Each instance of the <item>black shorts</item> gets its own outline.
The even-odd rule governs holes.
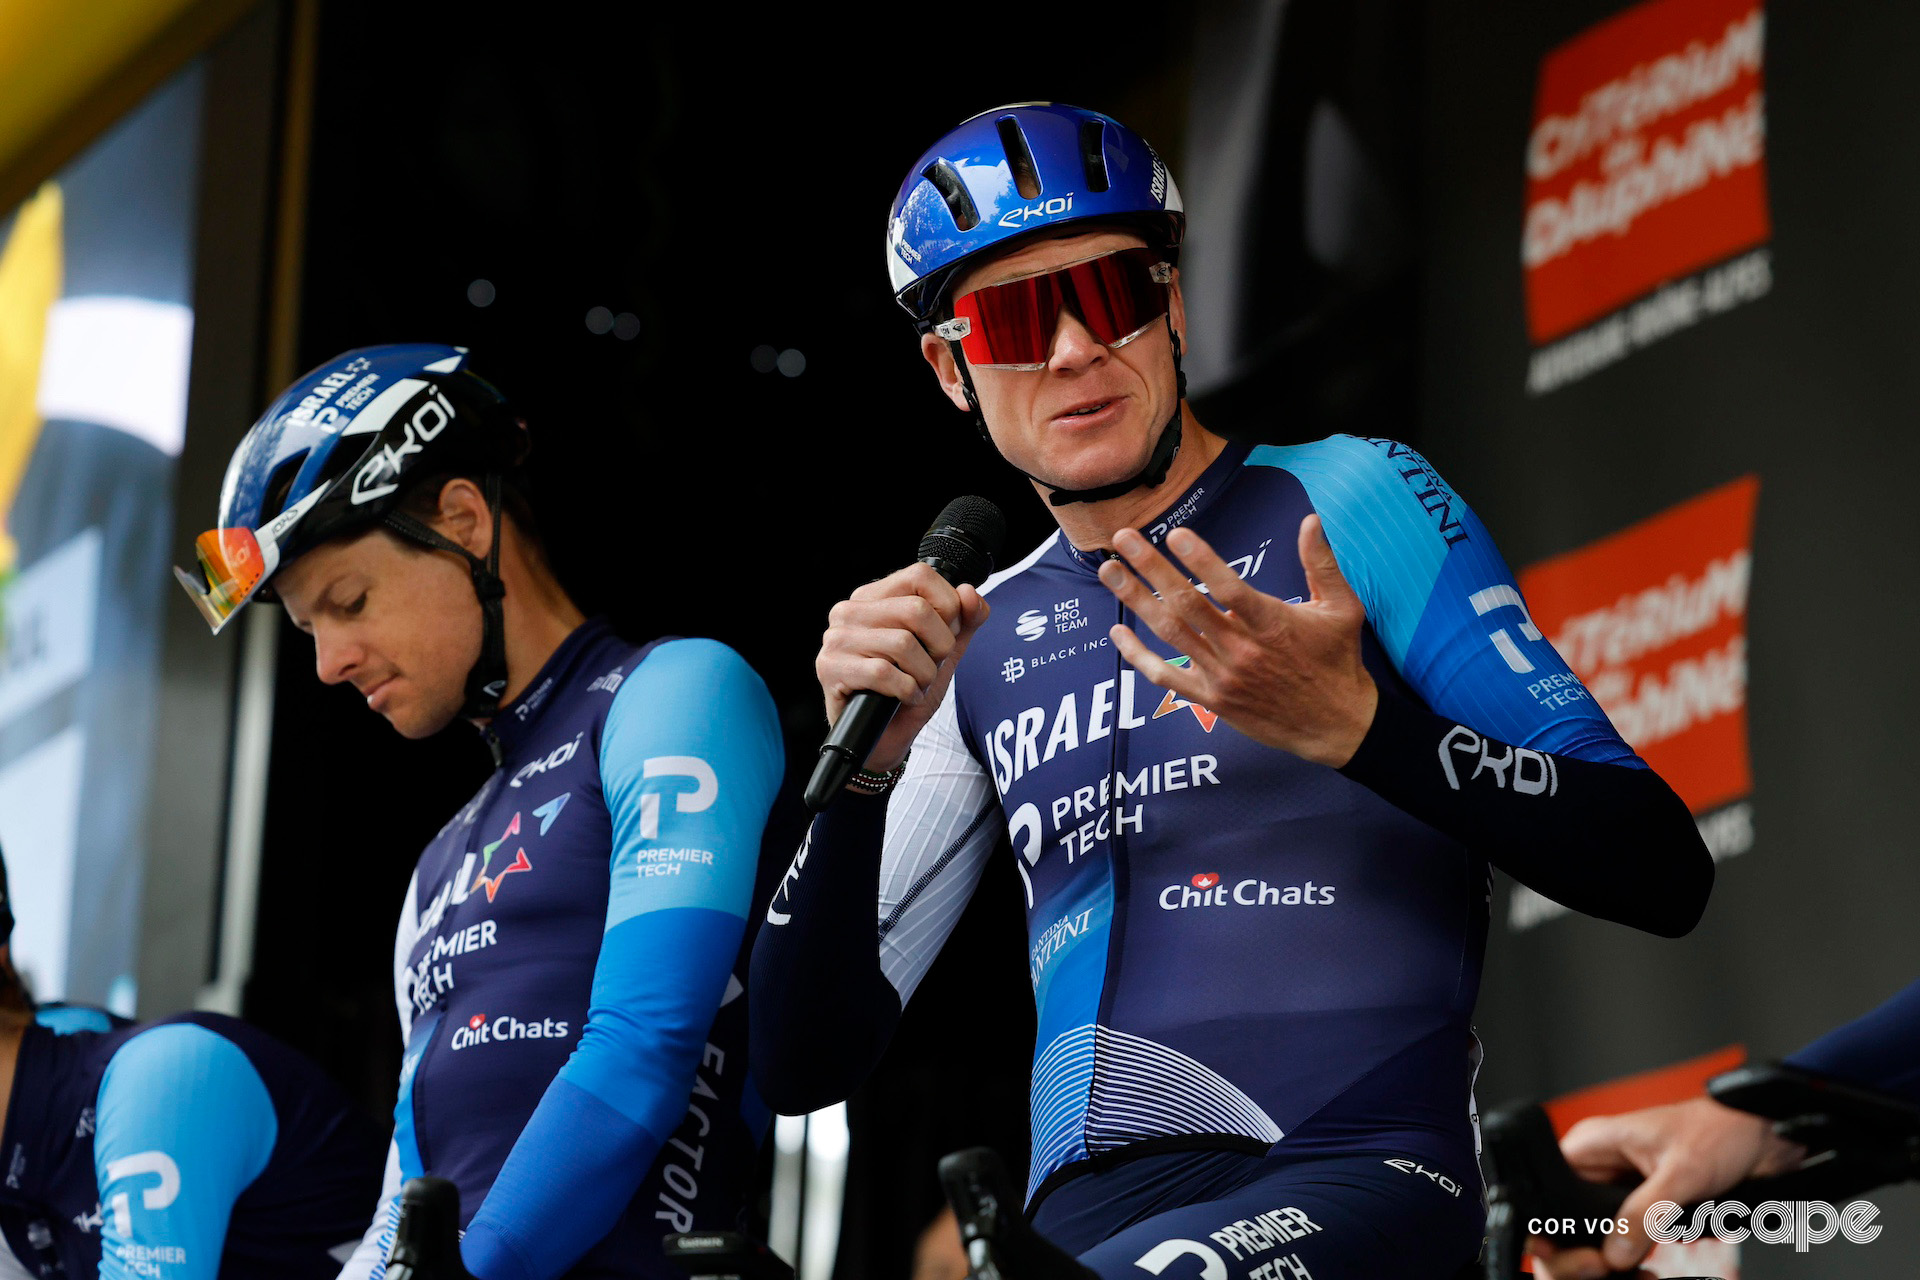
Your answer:
[[[1406,1276],[1448,1280],[1471,1264],[1480,1249],[1485,1219],[1477,1174],[1467,1179],[1391,1153],[1302,1157],[1187,1151],[1149,1156],[1065,1182],[1043,1198],[1034,1215],[1034,1226],[1108,1280],[1330,1280],[1370,1280]]]

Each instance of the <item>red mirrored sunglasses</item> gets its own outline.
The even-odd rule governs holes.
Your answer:
[[[959,341],[969,363],[977,367],[1033,371],[1044,368],[1062,309],[1070,309],[1099,343],[1113,349],[1133,340],[1168,312],[1173,268],[1159,249],[1129,248],[1106,253],[1047,272],[981,288],[955,299],[953,318],[934,326],[933,333],[946,340]]]

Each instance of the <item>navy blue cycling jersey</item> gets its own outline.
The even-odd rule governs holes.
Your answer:
[[[763,826],[783,768],[777,716],[764,684],[733,651],[711,640],[667,640],[635,648],[595,620],[574,631],[516,700],[491,722],[500,766],[421,856],[404,907],[396,950],[396,994],[407,1035],[391,1175],[438,1174],[460,1189],[466,1265],[480,1279],[668,1274],[658,1241],[666,1232],[733,1226],[768,1115],[747,1083],[743,986],[737,973]],[[380,1275],[390,1231],[391,1199],[349,1274]]]
[[[1572,904],[1669,932],[1684,932],[1703,905],[1711,867],[1683,805],[1638,760],[1532,620],[1485,527],[1414,450],[1392,441],[1339,437],[1295,447],[1230,446],[1143,532],[1157,544],[1177,525],[1195,529],[1250,586],[1285,601],[1309,595],[1296,544],[1303,518],[1317,512],[1342,571],[1366,608],[1361,655],[1382,693],[1374,728],[1345,772],[1264,746],[1134,672],[1107,639],[1111,624],[1126,622],[1167,662],[1187,662],[1137,621],[1097,579],[1104,553],[1079,551],[1057,534],[983,588],[991,607],[886,806],[882,840],[867,802],[846,797],[818,819],[771,908],[754,963],[756,1070],[784,1110],[769,1073],[806,1076],[803,1029],[837,1017],[786,975],[806,970],[818,986],[841,926],[834,903],[853,892],[850,849],[870,842],[878,859],[880,1000],[906,1002],[958,917],[1000,832],[1009,836],[1027,897],[1030,975],[1039,1018],[1033,1070],[1031,1196],[1036,1200],[1107,1155],[1199,1146],[1323,1155],[1376,1151],[1469,1179],[1477,1163],[1469,1093],[1479,1051],[1468,1021],[1478,993],[1490,895],[1489,856],[1525,864]],[[1654,878],[1676,857],[1688,868],[1670,920],[1639,921],[1631,899],[1663,896],[1621,870],[1641,840],[1608,827],[1595,850],[1571,837],[1619,786],[1659,809]],[[1579,893],[1613,878],[1631,886],[1598,908]]]
[[[258,1030],[223,1015],[189,1014],[148,1024],[115,1026],[102,1014],[68,1008],[26,1029],[21,1044],[0,1152],[0,1224],[10,1250],[31,1275],[159,1280],[331,1278],[359,1235],[380,1180],[379,1135],[318,1068]]]

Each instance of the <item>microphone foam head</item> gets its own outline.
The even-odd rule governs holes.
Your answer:
[[[962,496],[947,504],[920,542],[917,557],[922,560],[941,560],[954,566],[955,572],[949,576],[949,581],[979,584],[991,573],[1006,535],[1006,517],[994,502],[978,496]]]

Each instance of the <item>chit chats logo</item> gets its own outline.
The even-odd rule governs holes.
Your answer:
[[[1240,906],[1313,906],[1332,905],[1335,901],[1336,888],[1309,880],[1297,885],[1273,885],[1260,878],[1244,878],[1228,887],[1219,873],[1206,872],[1194,874],[1186,884],[1178,883],[1166,886],[1157,897],[1161,909],[1170,911],[1193,908]]]

